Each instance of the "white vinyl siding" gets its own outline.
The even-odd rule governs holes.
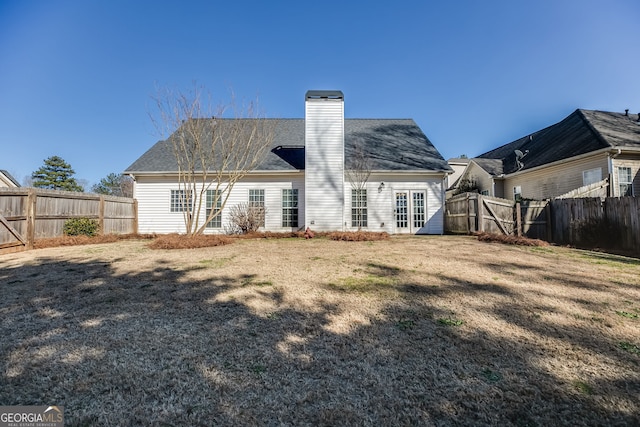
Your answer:
[[[626,168],[630,170],[632,194],[636,196],[638,195],[638,188],[640,188],[640,155],[626,155],[624,154],[612,160],[612,183],[611,188],[613,197],[619,197],[624,196],[620,192],[623,183],[620,180],[619,168]],[[627,171],[625,172],[624,177],[625,179],[629,179]],[[628,184],[624,183],[626,190]]]
[[[344,197],[344,105],[342,99],[328,99],[307,99],[305,103],[305,199],[306,213],[305,224],[315,230],[322,231],[334,231],[343,229]]]
[[[508,198],[513,198],[513,193],[509,190],[520,185],[522,197],[526,199],[542,200],[551,198],[565,194],[573,190],[583,186],[583,171],[599,168],[603,170],[608,170],[608,162],[606,154],[601,154],[576,160],[568,160],[565,162],[531,171],[524,171],[513,176],[505,178],[504,183],[504,188],[509,191],[505,194]]]
[[[304,180],[302,172],[278,176],[256,175],[247,177],[236,184],[220,216],[221,228],[206,228],[205,233],[222,233],[229,222],[228,212],[230,207],[242,203],[249,203],[249,189],[264,189],[265,207],[267,211],[265,219],[265,229],[272,231],[291,231],[291,227],[282,227],[282,189],[298,189],[299,199],[298,207],[299,213],[298,219],[300,224],[304,224]],[[170,198],[168,194],[171,189],[178,190],[178,185],[175,178],[165,177],[153,177],[137,176],[135,186],[135,196],[138,201],[139,233],[185,233],[184,215],[170,212]],[[206,204],[203,200],[199,223],[203,224],[206,219]]]
[[[367,196],[367,231],[396,233],[395,222],[395,192],[399,190],[420,193],[424,193],[424,225],[415,232],[419,234],[442,234],[444,230],[444,213],[443,209],[444,197],[444,184],[443,175],[431,174],[405,174],[373,173],[366,184]],[[348,196],[347,205],[344,221],[345,227],[350,231],[356,231],[358,226],[352,226],[352,212],[350,208],[352,204],[352,189],[350,184],[345,182],[345,192]],[[385,183],[384,187],[380,188],[381,181]]]

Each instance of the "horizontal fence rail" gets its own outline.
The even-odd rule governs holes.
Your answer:
[[[466,234],[478,232],[485,232],[509,235],[519,235],[548,241],[553,243],[580,247],[605,249],[640,255],[640,197],[605,198],[598,197],[588,198],[570,198],[541,201],[527,201],[517,202],[480,195],[476,193],[466,193],[454,197],[446,201],[445,212],[445,231],[449,233]]]
[[[98,221],[100,234],[128,234],[137,232],[137,203],[135,199],[93,194],[31,188],[12,188],[10,189],[0,189],[0,253],[13,252],[32,248],[34,241],[38,239],[62,236],[65,221],[74,218],[90,218]]]

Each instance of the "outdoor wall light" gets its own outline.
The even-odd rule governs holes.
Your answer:
[[[382,192],[383,188],[384,190],[385,184],[384,182],[383,182],[381,182],[378,187],[378,192]]]

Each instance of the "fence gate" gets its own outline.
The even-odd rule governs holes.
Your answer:
[[[21,250],[27,246],[27,241],[26,236],[22,236],[20,232],[13,227],[7,218],[0,214],[0,249],[13,248],[18,248],[15,250]]]

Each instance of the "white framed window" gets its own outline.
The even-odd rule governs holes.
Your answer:
[[[367,217],[367,189],[352,189],[351,198],[352,210],[352,227],[367,227],[368,222]]]
[[[298,189],[282,189],[282,227],[298,227]]]
[[[206,217],[208,218],[212,211],[215,202],[215,212],[220,212],[221,209],[222,199],[220,190],[206,190]],[[222,215],[218,213],[219,214],[206,224],[206,228],[222,228],[222,223],[221,219]]]
[[[585,186],[599,182],[602,180],[602,169],[600,168],[593,168],[595,169],[586,170],[582,172],[583,178],[583,186]]]
[[[618,177],[619,195],[620,197],[629,196],[633,196],[633,184],[632,171],[630,167],[618,167]]]
[[[488,196],[489,196],[489,190],[482,190],[481,193],[481,195]]]
[[[265,210],[265,189],[249,189],[249,199],[248,204],[249,208],[256,208],[260,209],[264,214]],[[265,219],[263,214],[262,221],[260,225],[262,227],[266,226],[265,225]]]
[[[517,201],[521,201],[522,199],[522,193],[521,186],[514,186],[513,189],[514,200]]]
[[[191,196],[191,191],[183,190],[171,190],[170,195],[170,212],[185,212],[192,209],[193,204],[193,200]]]

